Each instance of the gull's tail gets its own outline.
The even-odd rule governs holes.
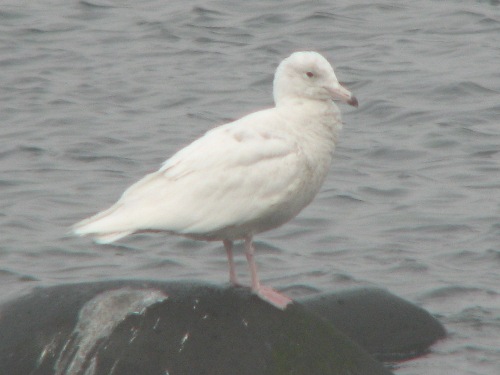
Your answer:
[[[118,203],[106,210],[101,212],[91,217],[81,221],[72,226],[72,233],[79,236],[91,236],[97,243],[104,244],[108,244],[116,241],[134,232],[134,230],[125,230],[117,229],[117,221],[113,214],[121,207]]]

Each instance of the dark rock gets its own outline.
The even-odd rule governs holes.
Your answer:
[[[321,295],[299,300],[304,306],[327,320],[371,354],[383,361],[395,361],[412,358],[426,353],[430,345],[447,335],[442,324],[425,310],[384,290],[372,288],[368,288]]]
[[[31,294],[2,306],[0,310],[0,370],[2,374],[17,375],[84,375],[133,375],[200,375],[291,374],[374,375],[391,373],[332,325],[296,303],[289,305],[284,312],[255,297],[247,288],[225,288],[198,284],[127,281],[107,282],[66,285],[36,290]]]

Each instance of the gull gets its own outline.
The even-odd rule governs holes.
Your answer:
[[[334,101],[341,101],[357,108],[357,98],[339,82],[330,63],[319,52],[301,51],[292,54],[281,62],[276,70],[273,83],[274,107],[251,113],[235,121],[213,128],[165,161],[159,170],[149,174],[128,188],[113,206],[74,225],[73,234],[91,236],[99,243],[111,243],[136,232],[164,232],[204,241],[222,241],[227,253],[230,284],[238,285],[233,257],[233,241],[242,240],[250,270],[252,292],[280,309],[285,309],[292,299],[260,283],[254,256],[253,238],[256,234],[276,228],[288,222],[313,200],[320,188],[329,170],[334,150],[342,125],[340,111]]]

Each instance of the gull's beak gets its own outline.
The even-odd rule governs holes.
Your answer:
[[[327,90],[333,100],[339,100],[348,104],[355,107],[358,107],[358,101],[356,97],[347,89],[338,82],[335,82],[335,83],[327,87]]]

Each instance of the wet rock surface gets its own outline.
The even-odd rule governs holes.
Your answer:
[[[364,289],[306,299],[290,304],[284,312],[259,299],[246,288],[223,287],[196,283],[166,283],[143,281],[113,281],[67,285],[36,289],[30,294],[2,305],[0,319],[0,364],[5,374],[61,375],[66,374],[141,374],[145,375],[202,374],[360,374],[391,374],[389,370],[369,355],[366,351],[388,358],[380,353],[407,353],[422,350],[432,342],[427,325],[418,325],[418,317],[426,312],[384,291]],[[427,340],[414,340],[425,336]]]

